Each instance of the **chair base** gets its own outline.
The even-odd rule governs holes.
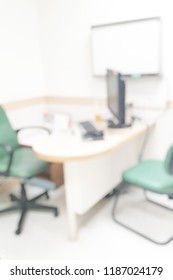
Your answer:
[[[11,201],[16,202],[15,204],[10,207],[3,209],[0,210],[0,214],[10,212],[12,212],[16,210],[20,210],[21,212],[21,213],[17,228],[15,232],[18,236],[22,231],[24,222],[26,217],[26,213],[30,210],[38,210],[53,211],[55,216],[58,216],[58,208],[40,204],[36,203],[37,200],[43,196],[46,196],[47,200],[49,198],[48,193],[47,191],[31,199],[27,199],[27,197],[24,183],[22,183],[21,186],[21,197],[19,198],[16,196],[12,194],[10,195]]]
[[[112,189],[113,190],[109,192],[104,198],[110,198],[117,195],[118,194],[119,196],[121,192],[122,195],[122,193],[126,193],[127,192],[127,188],[128,184],[125,182],[123,181],[121,182]]]
[[[172,241],[173,240],[173,236],[172,236],[168,239],[162,242],[160,242],[136,230],[131,227],[128,226],[122,222],[118,221],[118,219],[116,217],[116,208],[118,203],[119,195],[123,193],[119,188],[119,191],[115,193],[115,199],[112,212],[112,216],[114,221],[121,226],[142,237],[155,244],[160,245],[165,245]],[[172,211],[173,210],[169,208],[158,203],[156,203],[150,200],[145,196],[147,200],[148,201],[155,204],[160,207],[165,208],[170,211]]]

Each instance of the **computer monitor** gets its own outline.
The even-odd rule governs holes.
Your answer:
[[[123,128],[131,125],[125,123],[125,82],[123,79],[121,74],[112,70],[108,69],[107,72],[107,104],[109,109],[117,121],[117,123],[112,120],[108,120],[108,126],[112,128]]]

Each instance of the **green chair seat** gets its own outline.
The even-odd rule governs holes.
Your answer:
[[[133,167],[123,172],[122,176],[123,178],[123,182],[125,182],[125,187],[127,187],[127,184],[131,184],[142,189],[146,191],[150,191],[161,195],[166,194],[171,200],[173,197],[173,145],[171,145],[167,152],[165,159],[163,161],[157,160],[147,160],[139,163]],[[115,222],[127,229],[152,242],[156,244],[163,245],[167,244],[173,240],[173,236],[171,233],[171,236],[165,240],[160,241],[160,240],[153,238],[146,234],[136,229],[136,227],[132,227],[122,221],[118,220],[116,216],[116,208],[119,195],[124,192],[119,189],[115,192],[116,196],[115,201],[112,213],[113,218]],[[172,211],[172,209],[163,205],[148,199],[146,192],[145,197],[150,203],[152,202],[158,206],[168,209]]]
[[[25,178],[29,178],[39,174],[43,172],[49,167],[48,163],[38,159],[35,155],[31,148],[17,148],[14,152],[12,161],[11,166],[9,172],[9,176]],[[8,160],[9,160],[8,156],[5,156],[1,158],[0,163],[0,172],[2,172],[7,169]]]
[[[147,190],[158,193],[163,194],[168,194],[173,193],[173,176],[166,172],[165,166],[163,161],[155,160],[149,160],[140,163],[133,167],[127,170],[123,173],[123,180],[129,183]]]

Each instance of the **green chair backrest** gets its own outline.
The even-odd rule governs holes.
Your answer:
[[[173,145],[171,145],[168,150],[164,161],[164,165],[166,170],[169,174],[173,174]]]
[[[16,133],[13,129],[7,117],[5,112],[1,106],[0,107],[0,144],[9,145],[14,149],[15,149],[19,146]],[[0,149],[0,157],[4,155],[6,153],[2,151],[2,149]]]

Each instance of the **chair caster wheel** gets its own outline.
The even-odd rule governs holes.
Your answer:
[[[17,229],[15,233],[17,235],[19,235],[21,233],[21,229]]]
[[[54,213],[55,216],[58,216],[58,209],[56,209]]]

